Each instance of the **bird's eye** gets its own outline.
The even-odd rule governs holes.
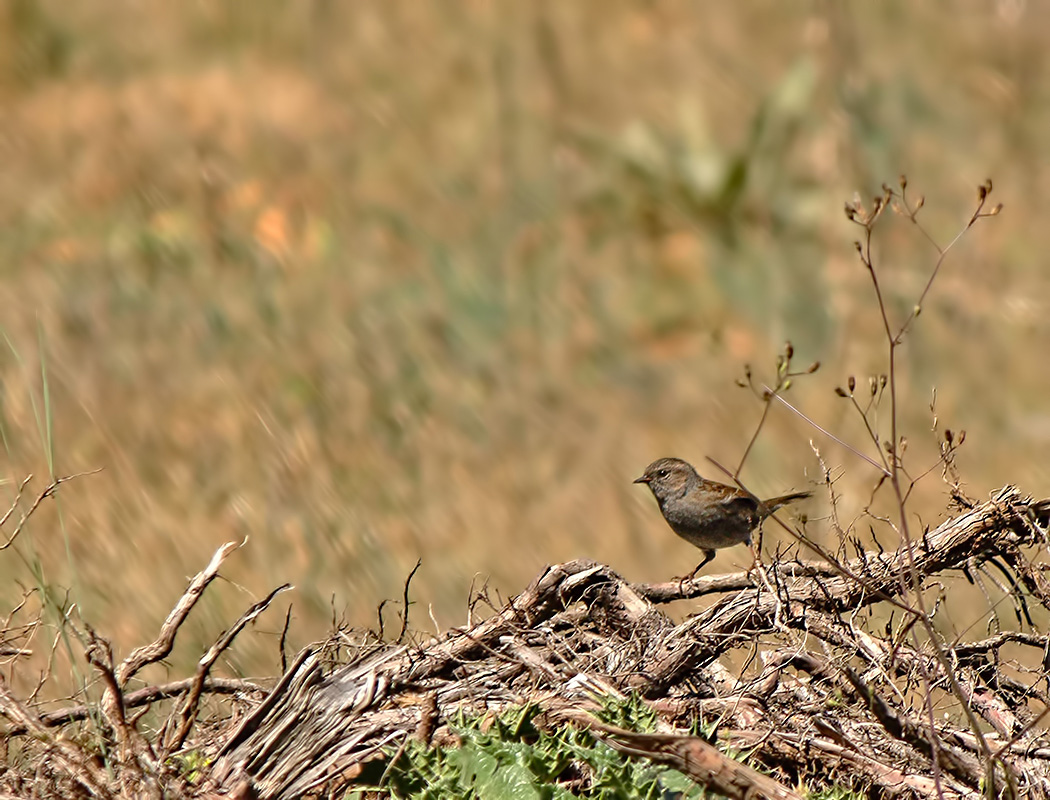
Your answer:
[[[670,472],[666,469],[662,469],[657,472],[657,477],[660,478],[666,478]]]

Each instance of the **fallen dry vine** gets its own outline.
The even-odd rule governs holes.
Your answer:
[[[996,795],[1050,796],[1050,740],[1044,724],[1049,710],[1045,667],[1050,641],[1040,632],[1004,631],[982,638],[917,642],[909,592],[915,573],[922,579],[933,621],[944,598],[942,573],[958,569],[970,575],[992,564],[1011,580],[1002,599],[1015,605],[1019,622],[1030,617],[1029,603],[1050,609],[1046,578],[1034,557],[1046,548],[1050,500],[1035,501],[1006,486],[982,504],[924,534],[909,551],[863,552],[841,565],[781,559],[751,575],[707,577],[680,584],[632,586],[607,566],[580,560],[550,567],[525,590],[486,620],[420,643],[385,643],[368,636],[354,644],[350,662],[328,671],[324,660],[331,647],[349,647],[347,635],[301,654],[266,699],[240,722],[217,751],[207,784],[213,790],[239,790],[263,798],[294,798],[316,790],[335,792],[351,781],[356,765],[384,758],[411,736],[429,740],[459,710],[482,713],[525,703],[539,704],[550,720],[582,725],[626,752],[680,765],[696,779],[732,797],[791,797],[799,782],[818,788],[838,781],[872,787],[885,796],[964,797],[990,787]],[[660,713],[664,730],[649,737],[604,726],[587,713],[602,697],[622,697],[634,691]],[[677,626],[655,604],[728,589],[732,592]],[[697,718],[720,721],[718,750],[680,733]],[[724,745],[736,748],[779,783],[719,754]],[[953,703],[961,693],[983,727],[976,736]]]
[[[624,754],[672,765],[697,782],[729,797],[796,798],[798,787],[852,786],[903,797],[1050,796],[1050,691],[1047,687],[1050,639],[1033,619],[1050,619],[1050,588],[1044,575],[1050,500],[1034,501],[1007,487],[914,541],[909,550],[857,552],[851,560],[800,561],[783,557],[745,573],[652,585],[632,585],[607,566],[580,560],[550,567],[488,618],[425,640],[414,639],[405,617],[395,641],[346,629],[300,654],[268,694],[252,683],[212,677],[210,668],[243,628],[267,608],[284,585],[249,607],[200,660],[194,677],[157,686],[130,686],[136,674],[170,654],[177,632],[237,544],[225,545],[190,583],[154,640],[117,662],[107,640],[70,615],[68,623],[96,677],[97,699],[43,712],[33,698],[16,697],[0,673],[0,716],[5,717],[4,741],[19,746],[32,775],[8,764],[0,774],[0,796],[186,797],[222,795],[273,798],[339,794],[369,761],[391,764],[410,740],[449,745],[448,723],[461,711],[476,716],[528,704],[540,710],[540,725],[582,727]],[[991,630],[923,640],[916,632],[936,627],[939,607],[951,602],[945,584],[952,570],[999,588],[983,621]],[[655,735],[613,727],[594,715],[603,702],[635,696],[661,720]],[[236,695],[239,717],[202,724],[197,715],[206,694]],[[711,595],[721,598],[677,625],[658,606],[663,603]],[[698,721],[718,724],[716,743],[686,733]],[[920,577],[930,618],[920,619],[913,587]],[[142,714],[154,704],[164,724],[145,727]],[[177,754],[197,753],[192,762],[209,768],[182,769]],[[1018,625],[1010,630],[1000,609],[1013,610]],[[105,742],[105,767],[95,754],[98,741]],[[746,764],[725,755],[730,748],[746,755]],[[483,592],[472,599],[471,612],[487,598]]]
[[[0,797],[31,795],[38,797],[189,797],[197,792],[171,757],[185,741],[196,721],[203,695],[261,694],[260,688],[249,682],[213,678],[209,673],[219,655],[230,646],[238,633],[268,607],[276,595],[290,587],[282,585],[250,607],[199,661],[195,676],[190,679],[130,690],[127,685],[143,668],[163,660],[171,651],[179,629],[216,576],[227,557],[241,545],[232,541],[217,550],[208,566],[194,577],[166,620],[156,639],[117,663],[110,643],[82,621],[75,621],[72,612],[64,615],[70,636],[81,644],[85,661],[94,671],[102,695],[96,700],[46,712],[38,710],[36,701],[16,697],[0,671],[0,716],[9,723],[1,730],[6,756],[0,766]],[[174,699],[175,703],[160,731],[140,730],[142,715],[152,704]],[[40,494],[20,523],[61,483],[58,479]],[[64,729],[81,722],[91,723],[86,730]],[[27,651],[14,647],[11,654],[16,658]],[[136,707],[146,707],[132,717],[126,712]],[[12,758],[12,743],[19,748],[18,758]],[[105,767],[96,749],[106,752]],[[11,614],[3,634],[11,630]],[[44,675],[36,690],[47,680]]]

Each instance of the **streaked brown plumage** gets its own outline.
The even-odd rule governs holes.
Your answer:
[[[688,577],[692,577],[715,556],[715,550],[743,543],[750,544],[750,535],[764,519],[783,506],[810,496],[811,492],[796,492],[763,501],[741,489],[702,478],[689,463],[677,458],[663,458],[651,463],[634,482],[647,484],[655,496],[665,520],[676,534],[703,551],[704,559]]]

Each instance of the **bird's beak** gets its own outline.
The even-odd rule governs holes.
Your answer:
[[[646,484],[650,483],[651,479],[649,476],[644,475],[633,480],[633,483],[637,484],[642,483]]]

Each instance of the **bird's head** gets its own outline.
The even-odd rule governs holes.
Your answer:
[[[647,484],[658,500],[663,500],[670,497],[680,496],[684,494],[701,480],[696,471],[689,463],[677,458],[661,458],[648,465],[642,475],[632,482]]]

